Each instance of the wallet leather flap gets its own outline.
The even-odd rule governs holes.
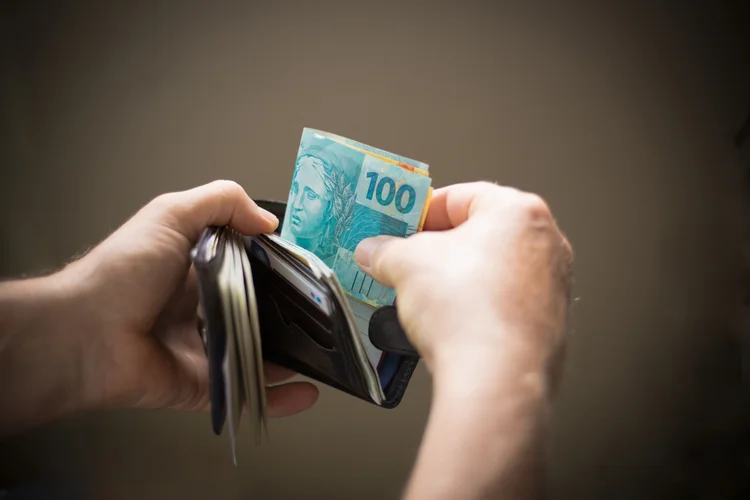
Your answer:
[[[405,356],[418,357],[418,352],[409,341],[399,321],[396,307],[392,306],[383,306],[375,311],[370,318],[369,331],[369,337],[374,347],[383,351]]]

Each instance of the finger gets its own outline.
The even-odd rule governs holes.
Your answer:
[[[166,305],[161,314],[165,321],[188,322],[194,325],[199,304],[198,278],[195,268],[191,266],[181,285],[177,288],[172,297]]]
[[[317,401],[319,394],[318,388],[311,383],[299,381],[265,388],[269,418],[275,418],[293,415],[306,410],[313,406]],[[190,380],[190,389],[188,397],[182,397],[176,404],[170,405],[171,408],[191,411],[208,412],[211,408],[207,377],[200,380]],[[249,410],[245,405],[242,413],[247,414]],[[187,387],[183,385],[183,390]]]
[[[160,213],[161,221],[184,236],[193,244],[206,226],[228,226],[245,235],[252,235],[271,232],[278,227],[278,219],[274,215],[258,206],[246,193],[240,185],[232,181],[219,180],[185,191],[162,195],[151,203]]]
[[[382,235],[362,240],[355,250],[354,258],[362,270],[378,282],[387,287],[395,288],[410,267],[411,255],[405,246],[407,239]]]
[[[295,376],[297,373],[289,369],[269,362],[264,362],[264,377],[266,384],[277,384]]]
[[[294,382],[286,384],[272,387],[266,389],[268,409],[268,416],[272,418],[278,418],[297,414],[308,409],[314,405],[318,398],[319,392],[316,386],[308,382]]]
[[[173,400],[170,406],[172,408],[194,411],[207,411],[210,407],[210,395],[207,360],[203,354],[190,350],[181,350],[172,351],[174,367],[171,380],[167,385],[170,396]]]
[[[424,225],[424,230],[447,230],[458,226],[466,221],[472,214],[495,206],[502,202],[502,197],[519,192],[512,188],[500,186],[489,182],[472,182],[452,185],[435,190],[431,199]]]

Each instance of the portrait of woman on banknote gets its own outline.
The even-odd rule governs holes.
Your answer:
[[[314,144],[300,149],[293,176],[284,224],[285,232],[294,243],[314,253],[328,265],[332,267],[338,247],[338,240],[343,229],[347,227],[353,214],[355,185],[358,174],[358,164],[352,159],[337,153],[328,148]]]

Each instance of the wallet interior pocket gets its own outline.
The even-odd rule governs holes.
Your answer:
[[[271,302],[274,310],[286,327],[292,328],[295,327],[299,330],[299,334],[306,337],[322,349],[328,352],[336,352],[336,347],[331,334],[330,321],[327,326],[322,325],[309,310],[305,311],[298,302],[293,297],[286,293],[276,284],[272,284],[273,292],[271,296]],[[306,325],[304,330],[297,325],[301,324]]]
[[[304,375],[369,400],[368,392],[357,367],[354,363],[352,348],[342,328],[342,318],[335,314],[329,318],[308,301],[306,297],[292,291],[293,287],[250,253],[253,273],[264,357],[270,361],[279,363]]]

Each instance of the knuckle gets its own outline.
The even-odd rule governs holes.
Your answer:
[[[230,198],[244,194],[244,189],[235,181],[222,179],[211,182],[211,188],[214,189],[226,198]]]
[[[376,276],[386,277],[400,284],[405,277],[411,276],[421,267],[425,264],[424,259],[418,257],[426,255],[421,245],[425,243],[422,238],[417,237],[426,235],[424,233],[405,238],[393,237],[376,249],[372,257],[372,269]]]
[[[482,206],[485,211],[499,211],[512,207],[520,201],[527,194],[513,187],[505,186],[489,181],[478,181],[473,184],[472,188],[476,195],[477,204]]]
[[[382,244],[374,251],[372,258],[374,271],[378,275],[389,274],[397,274],[397,270],[400,260],[399,255],[401,254],[399,241],[391,240]]]
[[[552,221],[552,216],[551,211],[545,200],[539,195],[532,193],[522,193],[517,198],[518,210],[525,216],[532,220],[537,220]]]
[[[177,193],[170,192],[161,194],[153,198],[149,205],[157,211],[160,212],[168,211],[173,208],[178,202],[178,198]]]
[[[567,238],[563,237],[563,248],[565,253],[572,262],[573,258],[574,260],[575,254],[574,250],[570,242]]]
[[[501,186],[494,182],[484,180],[480,181],[476,181],[474,184],[475,188],[479,190],[494,191],[498,191],[502,190]]]
[[[145,208],[150,214],[152,220],[166,227],[174,229],[179,226],[179,221],[185,218],[185,214],[189,211],[189,207],[184,197],[180,192],[168,192],[156,196]]]
[[[492,202],[498,202],[502,201],[509,191],[514,191],[512,188],[506,187],[490,181],[478,181],[474,183],[473,189],[479,196],[488,200],[492,200]]]

